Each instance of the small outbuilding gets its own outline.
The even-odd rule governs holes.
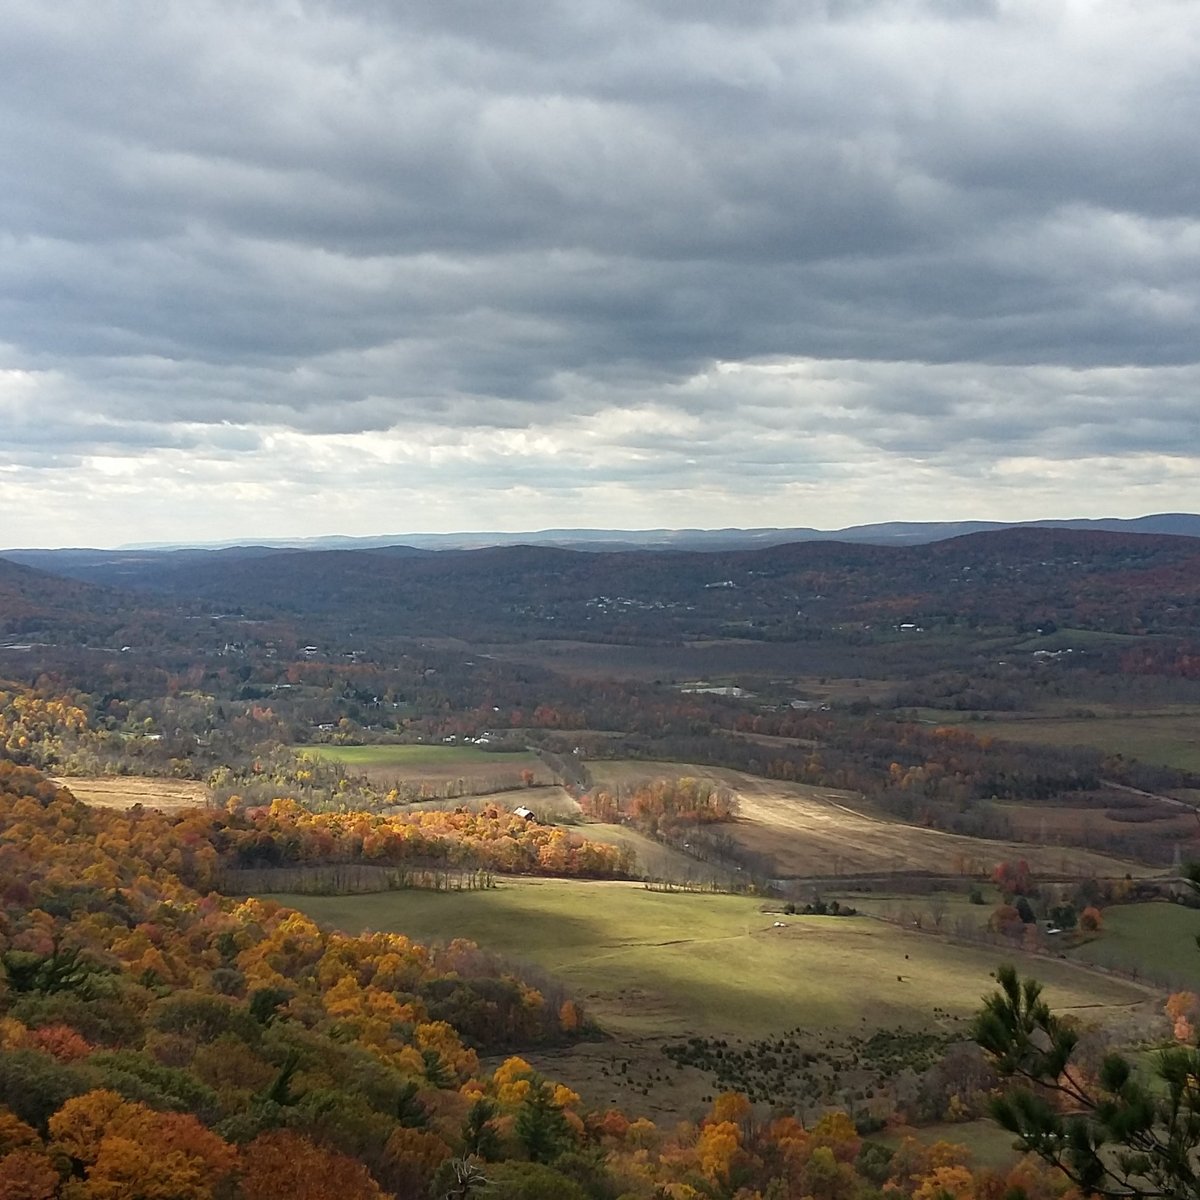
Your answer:
[[[527,821],[537,822],[537,818],[532,810],[525,806],[518,806],[513,811],[515,815]]]

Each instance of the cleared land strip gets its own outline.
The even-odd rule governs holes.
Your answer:
[[[696,777],[734,790],[739,802],[737,821],[720,828],[740,845],[771,862],[775,873],[782,878],[819,879],[924,871],[937,876],[975,876],[989,873],[999,861],[1025,858],[1035,876],[1046,879],[1061,878],[1143,876],[1155,873],[1143,865],[1082,849],[968,837],[904,823],[868,812],[855,793],[768,780],[727,769],[666,762],[589,762],[597,787],[625,789],[652,778]]]
[[[77,799],[89,805],[125,810],[138,805],[167,812],[207,806],[212,798],[208,786],[195,781],[139,776],[81,776],[53,778],[53,782],[70,790]]]
[[[771,857],[783,877],[832,876],[887,872],[924,871],[939,875],[976,875],[990,872],[999,861],[1025,858],[1036,877],[1107,877],[1147,873],[1146,867],[1085,850],[972,838],[873,817],[826,798],[763,786],[760,780],[747,786],[739,787],[739,818],[731,831],[735,840],[749,849]]]

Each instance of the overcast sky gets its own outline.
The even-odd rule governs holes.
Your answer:
[[[0,545],[108,545],[136,541],[559,527],[836,526],[879,520],[1131,515],[1200,508],[1200,5],[1196,0],[774,0],[336,0],[78,0],[7,0],[0,40]]]

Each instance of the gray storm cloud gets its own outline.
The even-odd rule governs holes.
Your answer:
[[[611,524],[622,510],[663,525],[692,498],[690,523],[845,523],[896,516],[1019,515],[1014,497],[1064,513],[1196,507],[1200,163],[1200,9],[1189,3],[942,3],[590,3],[113,3],[7,6],[0,57],[0,502],[25,514],[4,542],[76,540],[51,497],[65,471],[135,539],[146,491],[168,486],[181,503],[160,508],[161,536],[227,535],[254,515],[263,532],[328,532],[310,523],[335,515],[344,532],[481,525],[480,502],[498,524]],[[807,509],[822,480],[837,480],[840,499]],[[309,507],[286,494],[303,475]]]

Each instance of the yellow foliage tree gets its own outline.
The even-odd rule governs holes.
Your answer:
[[[861,1148],[861,1139],[853,1121],[845,1112],[837,1111],[822,1116],[812,1128],[810,1135],[814,1145],[827,1146],[833,1153],[836,1159],[841,1162],[852,1162],[858,1155]]]
[[[963,1166],[944,1166],[936,1168],[919,1183],[913,1194],[913,1200],[975,1200],[975,1180],[970,1170]]]
[[[478,1055],[472,1050],[463,1046],[457,1031],[446,1021],[419,1023],[414,1030],[414,1043],[420,1051],[432,1050],[436,1052],[444,1065],[448,1067],[459,1080],[469,1078],[479,1069]]]
[[[6,1107],[0,1107],[0,1157],[19,1149],[40,1145],[40,1140],[35,1129],[19,1118]]]
[[[734,1163],[741,1149],[741,1137],[739,1127],[731,1121],[710,1122],[701,1130],[696,1146],[696,1155],[699,1168],[708,1179],[721,1184],[727,1183]]]
[[[582,1021],[578,1008],[574,1001],[568,999],[563,1002],[559,1010],[559,1024],[562,1031],[566,1033],[574,1033],[580,1028]]]
[[[81,1168],[86,1182],[73,1190],[72,1200],[209,1200],[231,1176],[237,1163],[237,1152],[190,1114],[156,1112],[143,1104],[125,1101],[119,1094],[108,1090],[96,1090],[68,1100],[48,1122],[53,1148],[62,1152]]]
[[[521,1104],[529,1094],[535,1072],[531,1066],[522,1058],[514,1056],[509,1058],[493,1073],[492,1080],[498,1101],[504,1106],[515,1106]]]
[[[57,1147],[78,1163],[89,1166],[96,1161],[100,1144],[118,1112],[127,1102],[118,1093],[108,1090],[94,1090],[68,1100],[49,1120],[49,1133]]]
[[[751,1111],[751,1105],[747,1096],[742,1093],[734,1091],[730,1091],[719,1094],[713,1101],[710,1120],[715,1123],[731,1122],[739,1125],[746,1120]]]

